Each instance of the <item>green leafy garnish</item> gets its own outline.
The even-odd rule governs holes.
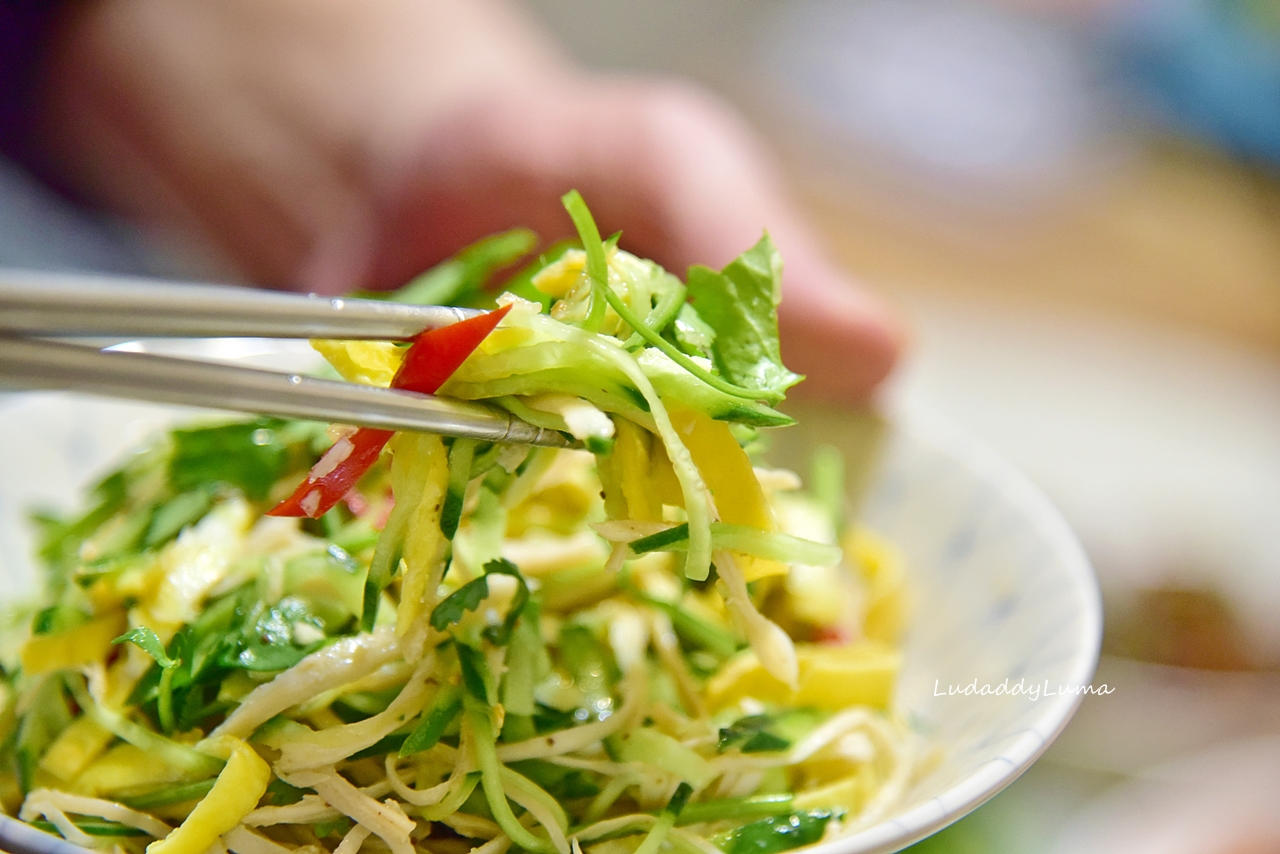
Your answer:
[[[526,582],[516,566],[512,562],[501,558],[484,564],[485,575],[501,574],[512,576],[517,580],[517,590],[507,614],[502,623],[496,626],[487,626],[483,632],[483,637],[495,645],[506,645],[510,639],[514,628],[529,601],[530,593]]]
[[[485,574],[464,584],[439,603],[433,610],[429,619],[430,625],[438,631],[443,631],[448,627],[461,621],[466,612],[473,611],[489,596],[488,576],[495,574],[509,575],[517,580],[517,591],[507,615],[502,623],[484,628],[482,636],[496,645],[506,645],[523,608],[530,598],[527,584],[516,566],[506,559],[498,559],[484,564]]]
[[[168,734],[174,732],[174,720],[172,682],[174,673],[181,663],[180,659],[171,658],[153,630],[145,626],[139,626],[112,640],[113,644],[133,643],[154,659],[161,670],[158,686],[157,713],[162,731]]]
[[[138,626],[113,640],[112,644],[132,643],[140,648],[155,660],[162,669],[172,669],[178,666],[180,662],[169,657],[158,637],[153,630],[145,626]]]
[[[738,745],[743,753],[768,752],[784,750],[792,746],[790,741],[769,731],[775,721],[772,716],[764,714],[742,717],[728,727],[720,728],[717,750],[722,753]]]
[[[482,652],[462,643],[455,643],[459,663],[462,685],[468,695],[483,703],[491,705],[494,701],[493,675],[486,663]]]
[[[759,820],[743,826],[714,838],[713,842],[726,854],[774,854],[819,841],[833,814],[830,810],[813,810]]]
[[[432,627],[438,631],[443,631],[449,626],[460,622],[466,612],[475,610],[489,594],[487,579],[482,576],[468,582],[441,601],[433,610],[429,619]]]
[[[281,433],[289,422],[273,418],[259,418],[251,421],[172,431],[173,452],[169,462],[169,480],[176,492],[184,492],[214,484],[224,483],[240,488],[250,499],[263,500],[271,488],[290,468],[291,456],[289,446],[293,437]]]
[[[295,642],[296,624],[311,625],[323,635],[323,623],[313,616],[304,602],[294,597],[286,597],[274,606],[268,607],[259,602],[244,621],[242,631],[234,644],[224,649],[221,659],[222,665],[252,671],[276,671],[292,667],[308,654],[321,646],[323,641],[301,644]]]
[[[785,367],[781,360],[776,311],[781,298],[781,257],[766,233],[753,248],[742,254],[719,272],[700,266],[691,267],[688,273],[688,291],[697,312],[716,333],[711,352],[716,367],[725,378],[739,386],[759,392],[767,399],[776,399],[802,378]]]
[[[693,792],[692,786],[686,782],[681,782],[678,786],[662,812],[663,816],[669,816],[673,819],[679,818]]]

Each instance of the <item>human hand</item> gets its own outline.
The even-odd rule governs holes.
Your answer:
[[[587,76],[570,67],[514,8],[480,0],[272,0],[99,0],[69,6],[48,57],[46,101],[39,127],[51,170],[90,199],[153,228],[192,237],[215,249],[237,274],[270,286],[331,293],[396,286],[466,243],[498,230],[525,224],[549,239],[572,233],[557,199],[571,186],[583,191],[605,233],[623,230],[623,246],[681,273],[692,262],[721,266],[769,230],[787,263],[781,321],[786,361],[810,380],[797,389],[810,394],[864,400],[890,371],[901,344],[898,322],[875,298],[852,284],[823,256],[751,134],[729,109],[689,86],[673,82]]]

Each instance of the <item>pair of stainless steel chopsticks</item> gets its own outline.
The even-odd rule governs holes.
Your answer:
[[[481,404],[265,370],[93,346],[49,339],[227,338],[232,337],[399,340],[473,316],[474,310],[367,300],[267,292],[227,286],[172,283],[133,278],[0,270],[0,388],[59,389],[148,401],[469,437],[488,441],[563,446],[569,443],[561,433],[532,426],[496,408]]]

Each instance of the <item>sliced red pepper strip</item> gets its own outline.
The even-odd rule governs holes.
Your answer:
[[[418,334],[391,384],[393,388],[432,394],[440,388],[498,324],[511,308],[510,303],[490,312],[450,325]]]
[[[317,518],[330,510],[374,463],[395,431],[372,428],[360,428],[352,434],[337,441],[315,466],[291,496],[269,511],[266,515]],[[443,327],[421,333],[415,338],[390,385],[394,388],[428,394],[436,392],[496,326],[511,308],[509,304],[496,310]]]
[[[349,436],[338,440],[312,469],[308,476],[297,488],[293,494],[269,511],[266,515],[293,517],[303,516],[317,518],[327,512],[346,494],[377,459],[386,443],[393,437],[394,431],[371,428],[360,428]],[[345,454],[337,459],[330,458]]]

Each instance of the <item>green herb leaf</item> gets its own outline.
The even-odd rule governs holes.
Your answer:
[[[756,245],[718,272],[702,266],[691,267],[688,273],[688,291],[698,314],[717,333],[712,346],[713,360],[721,374],[736,385],[773,395],[779,395],[803,378],[784,367],[781,360],[776,311],[781,298],[781,259],[767,232]]]
[[[162,669],[173,669],[179,665],[181,661],[170,658],[155,632],[147,626],[138,626],[113,640],[112,644],[133,643],[153,658]]]
[[[176,492],[186,492],[221,482],[240,488],[250,499],[263,500],[277,480],[289,470],[291,463],[289,446],[280,432],[287,422],[273,418],[260,418],[255,420],[208,427],[172,431],[173,451],[169,464],[169,479]]]
[[[509,575],[517,580],[517,591],[501,625],[486,627],[482,634],[485,639],[496,645],[504,645],[509,642],[516,623],[520,618],[530,597],[528,585],[515,564],[505,559],[500,558],[484,564],[485,575],[498,574]]]
[[[827,824],[834,814],[829,810],[814,810],[764,819],[748,824],[714,838],[713,842],[726,854],[774,854],[819,841]]]
[[[291,667],[324,644],[323,640],[306,644],[296,643],[294,639],[295,624],[304,623],[322,631],[323,623],[311,614],[305,603],[294,597],[287,597],[268,609],[260,604],[245,618],[242,631],[237,643],[224,649],[220,661],[223,666],[253,671],[277,671]]]
[[[90,615],[76,607],[69,605],[54,605],[38,611],[33,619],[31,628],[32,634],[41,635],[54,635],[70,630],[90,620]]]
[[[474,611],[489,594],[487,579],[483,576],[468,582],[456,590],[438,604],[433,610],[429,619],[430,625],[438,631],[444,631],[448,626],[458,623],[467,611]]]
[[[270,805],[281,806],[297,803],[311,790],[292,786],[277,778],[272,780],[267,786],[266,799]]]
[[[672,325],[672,329],[676,341],[681,350],[693,356],[707,357],[711,355],[716,337],[716,331],[704,321],[692,304],[686,302],[681,305]]]

